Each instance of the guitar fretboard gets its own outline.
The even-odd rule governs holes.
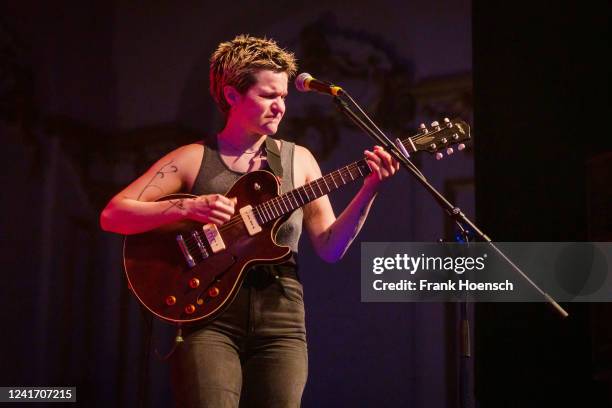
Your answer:
[[[259,223],[263,224],[289,213],[296,209],[301,207],[318,198],[353,181],[357,180],[369,174],[371,171],[365,159],[358,161],[336,170],[313,181],[265,202],[258,205],[253,208],[254,213]]]
[[[332,191],[351,182],[368,175],[371,171],[365,159],[362,159],[332,172],[307,184],[258,205],[252,208],[259,224],[263,224],[287,214]],[[416,135],[401,141],[401,143],[408,152],[427,151],[433,153],[448,146],[470,138],[469,125],[465,122],[457,119],[452,121],[446,119],[442,127],[436,123],[433,129],[422,128],[420,133]]]

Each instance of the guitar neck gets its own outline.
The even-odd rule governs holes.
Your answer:
[[[362,178],[368,175],[371,171],[365,159],[362,159],[334,171],[315,180],[256,206],[253,209],[259,223],[263,224],[289,213],[328,193],[354,181]]]
[[[362,159],[332,172],[307,184],[260,204],[253,208],[254,213],[259,223],[262,224],[278,218],[295,210],[322,196],[347,184],[368,175],[371,171],[365,159]],[[410,154],[421,151],[427,151],[432,154],[451,145],[470,139],[470,128],[467,123],[459,119],[451,120],[445,119],[442,126],[436,122],[432,123],[432,130],[422,125],[420,134],[401,140],[401,143]]]

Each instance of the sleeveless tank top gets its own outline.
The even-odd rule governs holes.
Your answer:
[[[222,160],[219,153],[216,138],[212,137],[208,140],[204,140],[204,151],[201,165],[192,189],[191,194],[197,195],[214,194],[225,194],[238,179],[245,174],[231,170]],[[298,208],[291,215],[279,228],[275,237],[278,244],[289,246],[294,255],[292,263],[295,263],[299,240],[302,230],[303,212],[302,208]],[[283,171],[283,176],[281,182],[281,194],[294,189],[293,174],[293,160],[295,144],[281,139],[281,164]],[[268,165],[265,169],[270,170]]]

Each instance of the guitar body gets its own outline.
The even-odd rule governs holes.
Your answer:
[[[261,225],[262,230],[251,236],[237,211],[248,205],[256,206],[279,195],[280,186],[275,176],[267,171],[255,171],[242,176],[225,195],[237,198],[236,215],[228,222],[217,229],[226,249],[213,251],[202,230],[203,224],[191,221],[182,221],[144,233],[126,236],[124,244],[124,266],[130,288],[141,303],[156,316],[164,320],[177,324],[206,323],[218,317],[231,303],[237,294],[244,279],[246,270],[255,265],[280,263],[291,257],[290,247],[277,245],[274,239],[277,229],[287,219],[288,214],[272,222]],[[163,197],[157,201],[196,197],[184,194],[176,194]],[[204,255],[193,234],[194,230],[200,235],[204,248]],[[185,253],[185,247],[194,261],[191,265]],[[184,239],[184,248],[178,243]]]

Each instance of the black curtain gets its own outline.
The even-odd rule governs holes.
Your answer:
[[[475,1],[473,11],[475,121],[474,119],[477,222],[494,241],[576,241],[595,240],[589,233],[589,163],[611,148],[604,123],[608,112],[608,68],[601,57],[607,52],[607,4],[528,3]],[[544,303],[534,304],[481,304],[476,306],[476,397],[481,407],[582,406],[610,406],[610,374],[599,376],[602,358],[593,327],[611,319],[611,314],[594,313],[594,304],[563,304],[571,316],[562,320],[555,311]],[[603,187],[595,195],[606,194]]]

